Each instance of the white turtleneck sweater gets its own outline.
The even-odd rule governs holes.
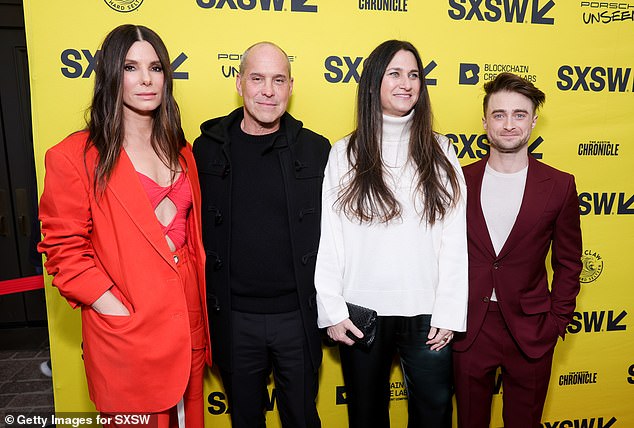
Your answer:
[[[317,291],[318,323],[320,328],[334,325],[348,318],[346,301],[374,309],[381,316],[413,316],[423,314],[432,314],[431,326],[462,332],[466,329],[467,290],[468,276],[466,226],[466,189],[462,172],[453,147],[446,137],[437,134],[437,139],[456,170],[461,187],[461,198],[456,208],[450,211],[444,219],[431,226],[421,221],[415,207],[421,207],[421,202],[414,203],[413,192],[416,182],[415,168],[407,159],[412,114],[398,118],[383,115],[382,147],[384,168],[390,175],[385,177],[401,206],[402,218],[387,223],[362,223],[349,219],[334,205],[350,167],[346,157],[347,137],[335,143],[330,153],[323,183],[321,237],[316,264],[315,283]]]

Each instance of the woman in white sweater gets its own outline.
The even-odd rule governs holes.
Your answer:
[[[315,276],[319,327],[327,329],[328,336],[340,344],[341,363],[346,387],[350,427],[389,427],[389,376],[394,354],[398,351],[407,387],[409,427],[451,427],[452,366],[450,342],[455,331],[464,331],[466,327],[467,289],[467,254],[464,179],[454,150],[448,139],[433,132],[431,107],[420,57],[415,47],[407,42],[392,40],[380,44],[365,61],[357,95],[357,130],[333,146],[326,169],[323,187],[322,229]],[[350,321],[346,302],[374,309],[378,314],[376,339],[368,349],[357,345],[346,333],[361,337],[363,333]]]

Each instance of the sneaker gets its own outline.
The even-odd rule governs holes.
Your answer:
[[[39,367],[40,367],[40,371],[43,372],[41,373],[48,377],[52,377],[52,372],[50,364],[50,360],[49,360],[42,362]]]

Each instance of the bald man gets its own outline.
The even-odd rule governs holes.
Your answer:
[[[315,260],[320,234],[321,186],[330,145],[327,139],[307,129],[286,111],[293,87],[290,63],[285,52],[273,43],[263,42],[249,47],[243,54],[235,86],[244,104],[227,116],[208,120],[201,125],[202,135],[195,140],[194,147],[202,192],[203,238],[207,256],[206,269],[210,331],[215,362],[219,367],[229,402],[233,428],[265,427],[265,405],[268,401],[266,383],[272,370],[274,376],[277,405],[284,428],[320,427],[315,403],[318,387],[318,371],[321,361],[321,343],[316,321],[314,276]]]

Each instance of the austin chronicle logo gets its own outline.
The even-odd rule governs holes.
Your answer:
[[[112,9],[118,12],[127,13],[135,10],[140,7],[144,0],[104,0],[105,3]]]
[[[603,270],[604,263],[601,257],[598,253],[591,250],[584,250],[582,257],[582,263],[583,267],[580,276],[580,283],[589,283],[595,281],[601,274]]]

